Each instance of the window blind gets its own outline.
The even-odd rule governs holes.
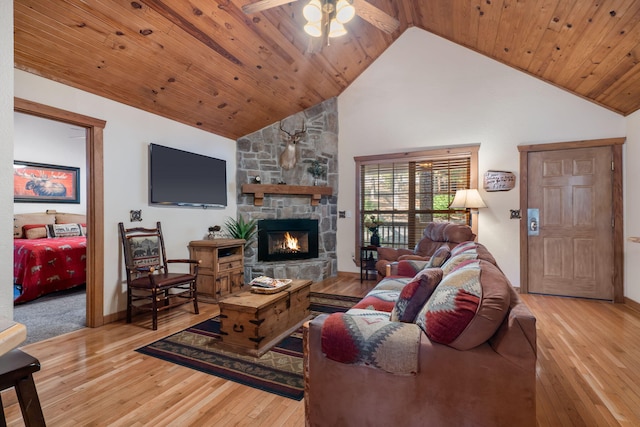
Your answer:
[[[366,245],[372,233],[364,224],[373,219],[383,221],[378,228],[382,246],[413,248],[420,239],[426,223],[434,221],[447,221],[461,223],[468,223],[468,213],[464,211],[450,210],[448,206],[454,198],[456,190],[470,188],[471,162],[471,155],[459,155],[450,157],[424,158],[401,161],[383,161],[360,164],[360,206],[361,240]]]

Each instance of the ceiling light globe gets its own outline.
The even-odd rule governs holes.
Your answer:
[[[339,37],[344,35],[347,34],[345,27],[334,18],[335,19],[332,19],[330,23],[329,34],[328,36],[332,38]]]
[[[344,24],[350,21],[355,15],[355,8],[346,0],[339,0],[336,7],[336,21],[341,24]]]
[[[303,16],[310,22],[318,22],[322,20],[322,13],[321,4],[319,0],[311,0],[303,9]]]
[[[322,33],[320,25],[318,22],[308,22],[304,27],[304,31],[309,35],[313,37],[321,37]]]

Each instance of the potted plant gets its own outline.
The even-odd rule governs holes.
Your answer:
[[[312,164],[307,168],[307,172],[309,172],[314,178],[314,185],[317,185],[318,178],[326,176],[326,167],[317,160],[307,160],[303,162]]]
[[[233,238],[239,239],[243,239],[246,241],[245,246],[248,246],[250,242],[255,236],[257,232],[257,219],[252,219],[246,222],[240,214],[237,219],[229,218],[225,223],[225,227],[228,234]]]
[[[377,218],[373,215],[371,215],[369,220],[365,218],[364,226],[367,227],[372,234],[371,235],[370,242],[371,246],[380,246],[380,238],[378,232],[378,227],[385,223],[379,217]]]

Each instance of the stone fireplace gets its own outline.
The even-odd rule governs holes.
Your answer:
[[[263,275],[278,278],[302,278],[318,281],[337,274],[336,243],[337,216],[338,160],[338,127],[337,100],[333,98],[237,140],[237,169],[236,173],[238,214],[246,220],[255,219],[261,224],[268,224],[272,221],[278,221],[295,219],[304,224],[313,224],[311,232],[293,228],[286,230],[279,228],[271,234],[272,253],[268,254],[269,250],[260,238],[254,239],[245,250],[245,281]],[[308,195],[264,193],[258,203],[254,194],[242,193],[242,184],[252,184],[258,175],[263,185],[278,186],[311,186],[315,184],[333,189],[330,195],[323,195],[315,201]],[[285,170],[279,163],[279,158],[286,146],[285,141],[286,137],[280,129],[300,129],[303,120],[307,131],[297,142],[297,160],[294,167]],[[311,160],[317,160],[327,167],[327,174],[316,182],[308,170]],[[290,236],[297,239],[301,248],[293,250],[282,246],[287,230]],[[265,231],[261,227],[263,238]]]
[[[311,219],[268,219],[258,221],[258,261],[281,261],[318,258],[318,221]]]

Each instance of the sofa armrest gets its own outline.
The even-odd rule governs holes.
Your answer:
[[[535,370],[535,366],[537,357],[537,346],[536,319],[525,304],[520,302],[510,309],[505,319],[489,342],[494,351],[519,366],[526,368]]]

